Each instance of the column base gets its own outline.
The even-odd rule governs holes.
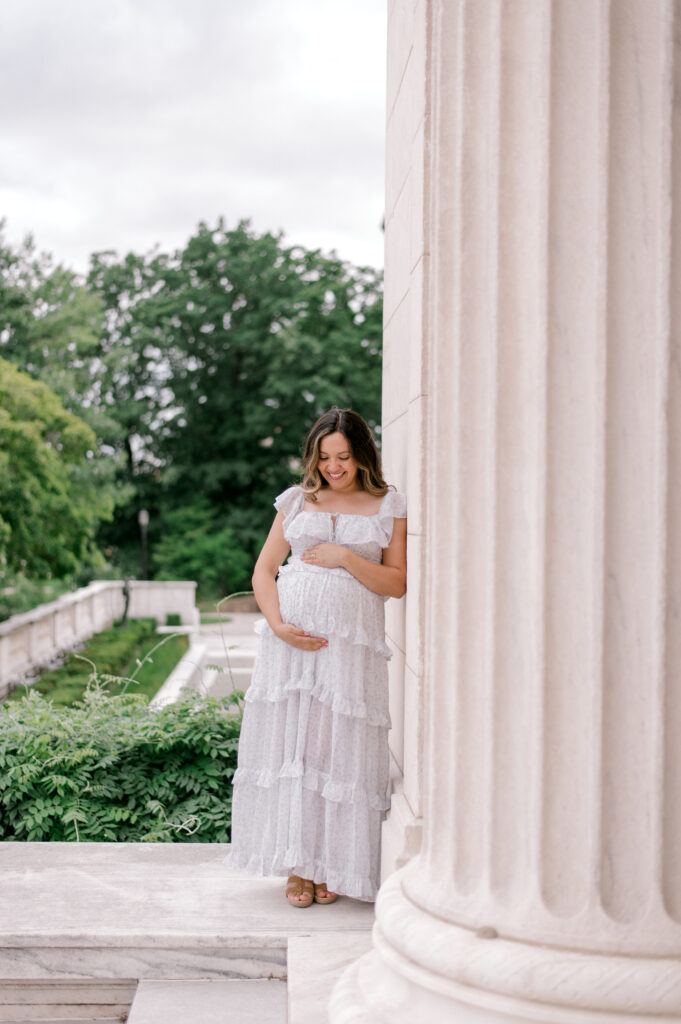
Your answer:
[[[681,961],[609,956],[524,944],[499,938],[489,938],[432,917],[410,902],[401,890],[401,871],[389,878],[379,893],[373,950],[348,968],[337,982],[329,1006],[330,1024],[459,1024],[677,1024],[681,1021]]]

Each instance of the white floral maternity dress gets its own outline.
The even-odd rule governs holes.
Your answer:
[[[306,501],[300,487],[290,487],[275,500],[275,507],[284,513],[284,534],[291,547],[291,558],[279,571],[277,582],[282,620],[328,639],[328,646],[316,652],[299,650],[279,639],[264,619],[255,625],[261,639],[252,677],[246,696],[237,767],[233,782],[232,843],[224,862],[258,875],[296,875],[326,883],[330,890],[363,900],[374,900],[378,888],[381,822],[389,805],[388,700],[387,660],[390,656],[384,633],[384,597],[370,591],[343,568],[327,568],[304,563],[299,556],[319,542],[333,541],[378,564],[391,539],[394,517],[406,518],[406,498],[394,490],[385,495],[376,515],[325,513]]]

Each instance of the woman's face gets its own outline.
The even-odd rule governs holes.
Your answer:
[[[352,457],[349,444],[345,436],[338,431],[322,438],[319,445],[319,453],[318,468],[321,475],[333,491],[349,491],[356,490],[360,486],[358,478],[358,468]]]

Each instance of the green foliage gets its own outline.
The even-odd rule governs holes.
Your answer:
[[[124,459],[120,425],[114,403],[110,398],[107,383],[113,372],[100,340],[102,304],[98,295],[73,272],[53,263],[47,254],[38,254],[30,235],[21,246],[13,248],[3,239],[3,224],[0,220],[0,355],[46,386],[57,396],[65,410],[87,424],[92,432],[88,460],[80,466],[79,478],[84,487],[96,492],[104,511],[129,500],[134,490],[120,477]],[[111,518],[109,510],[100,517]]]
[[[76,572],[56,579],[52,577],[45,578],[29,577],[22,573],[0,572],[0,622],[12,616],[34,609],[38,606],[55,600],[62,595],[87,585],[95,580],[115,579],[120,581],[121,574],[110,565],[92,565],[82,564]]]
[[[96,683],[88,688],[81,704],[72,708],[59,707],[33,691],[19,701],[0,706],[0,841],[228,842],[231,819],[231,780],[235,769],[241,719],[237,696],[217,699],[187,691],[184,700],[153,710],[144,697],[138,695],[108,696]]]
[[[170,255],[154,252],[145,257],[104,253],[94,256],[89,281],[105,305],[106,346],[139,357],[134,379],[144,397],[144,407],[120,404],[136,431],[138,501],[151,511],[149,534],[153,562],[159,574],[175,576],[188,557],[180,549],[183,508],[203,550],[188,575],[206,588],[244,586],[273,516],[272,498],[293,481],[304,436],[320,412],[335,404],[357,408],[376,428],[380,424],[382,303],[380,274],[369,268],[356,268],[332,256],[284,245],[280,236],[254,233],[246,221],[229,231],[221,219],[213,229],[202,223],[182,251]],[[209,556],[211,529],[220,535],[220,564],[215,566]],[[124,540],[105,527],[102,536],[119,545]]]
[[[155,620],[151,619],[128,620],[124,627],[116,626],[100,632],[91,638],[82,651],[69,654],[64,664],[55,669],[44,672],[31,689],[49,697],[54,704],[68,705],[81,699],[96,670],[100,680],[109,680],[113,677],[128,677],[134,670],[142,648],[152,646],[157,641]],[[24,688],[18,688],[13,695],[14,700],[24,693]]]
[[[91,545],[97,521],[112,512],[110,501],[96,488],[94,479],[84,470],[97,442],[89,426],[67,411],[46,385],[33,379],[5,360],[0,358],[0,552],[9,571],[22,571],[29,575],[64,575],[77,569],[80,564],[97,557]]]
[[[71,589],[68,578],[58,580],[52,579],[31,579],[20,573],[11,574],[6,572],[0,574],[0,579],[3,585],[0,591],[0,621],[4,621],[13,615],[28,611],[42,604],[55,600],[64,593]]]
[[[106,690],[112,695],[127,692],[132,692],[153,697],[165,682],[180,660],[189,650],[189,637],[185,634],[167,634],[160,639],[157,635],[142,644],[131,662],[122,674],[122,679],[111,678]]]
[[[24,532],[48,548],[29,560],[14,543],[14,527],[0,503],[0,551],[12,552],[16,571],[32,578],[64,577],[111,562],[125,575],[137,574],[140,563],[138,509],[149,510],[149,564],[158,577],[181,576],[197,579],[203,592],[221,593],[245,585],[273,516],[272,499],[296,478],[302,440],[319,413],[333,405],[356,407],[376,430],[380,430],[382,311],[381,274],[371,268],[357,268],[331,255],[284,244],[282,235],[256,234],[245,220],[229,231],[221,219],[214,227],[201,223],[183,248],[173,253],[95,253],[87,281],[38,254],[31,239],[16,249],[4,242],[0,222],[0,354],[58,397],[62,409],[90,428],[86,458],[79,457],[56,500],[73,496],[71,515],[83,528],[77,535],[60,525],[49,536],[22,517]],[[14,427],[14,442],[24,504],[41,507],[51,522],[50,491],[32,471],[39,463],[35,450],[42,429],[32,410],[23,433]],[[198,550],[190,556],[183,540],[185,526]],[[8,477],[0,456],[0,491]]]
[[[163,517],[162,536],[154,547],[153,558],[156,579],[163,580],[189,579],[201,581],[202,590],[212,593],[228,593],[246,586],[250,579],[253,563],[235,532],[230,526],[220,525],[218,512],[202,496],[191,504],[166,512]]]

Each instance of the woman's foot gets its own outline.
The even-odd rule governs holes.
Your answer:
[[[337,893],[328,890],[325,883],[314,883],[314,898],[316,902],[325,904],[334,902],[338,897]]]
[[[315,899],[315,888],[312,880],[303,879],[296,875],[292,875],[288,878],[285,890],[286,897],[292,906],[302,908],[309,907]]]

